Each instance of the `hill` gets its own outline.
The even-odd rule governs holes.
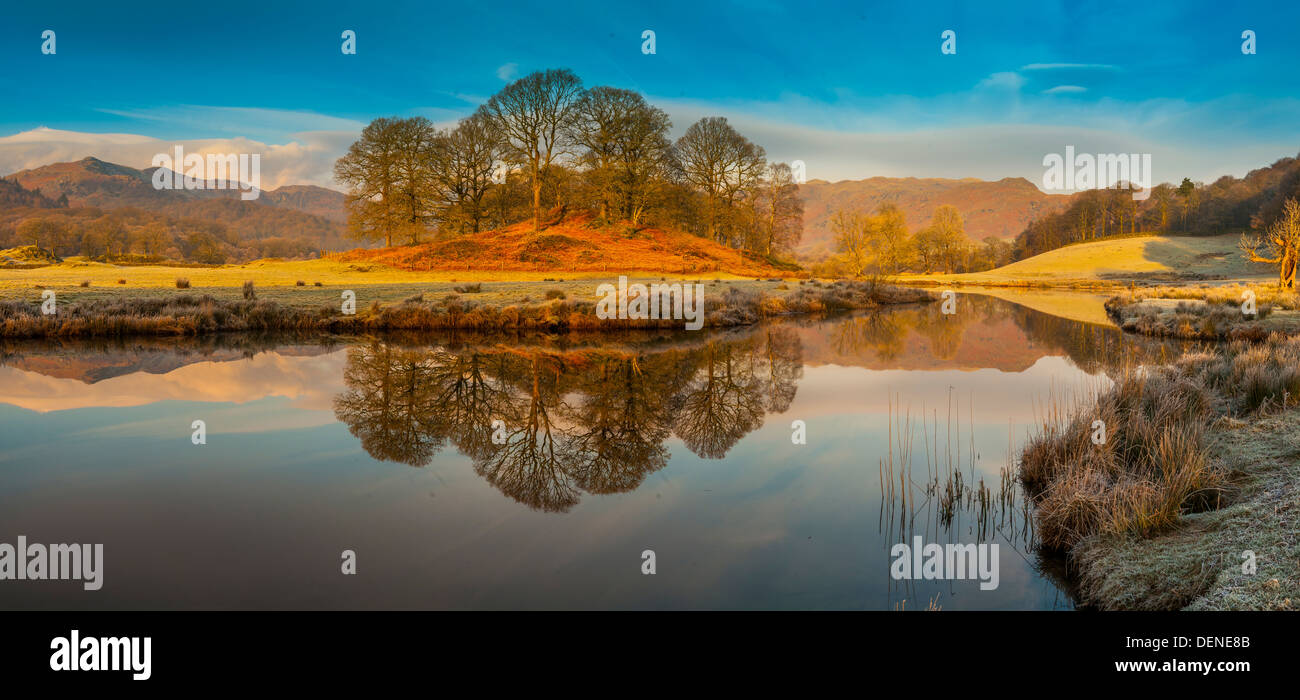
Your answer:
[[[1166,234],[1213,235],[1265,229],[1279,218],[1287,199],[1300,197],[1300,160],[1289,156],[1251,171],[1241,178],[1226,174],[1208,185],[1185,180],[1183,184],[1165,183],[1156,185],[1144,200],[1135,201],[1123,190],[1103,189],[1080,192],[1070,198],[1068,207],[1045,215],[1032,222],[1016,238],[1014,248],[1016,257],[1025,258],[1071,243],[1125,231],[1158,230]]]
[[[748,277],[771,277],[791,274],[792,267],[783,268],[759,256],[724,246],[699,236],[653,228],[630,229],[624,226],[595,226],[588,215],[577,215],[537,233],[533,232],[531,222],[522,222],[499,229],[411,246],[354,250],[330,256],[332,260],[343,262],[371,262],[406,270],[447,270],[593,272],[616,274],[647,272],[670,274],[720,273]]]
[[[0,250],[0,267],[31,266],[40,266],[56,264],[61,262],[60,258],[47,250],[33,245],[27,245],[4,250]]]
[[[1048,195],[1024,178],[1005,178],[996,182],[976,179],[908,178],[873,177],[868,179],[833,182],[814,180],[800,186],[800,194],[804,201],[804,235],[800,248],[808,253],[830,247],[833,240],[828,221],[836,210],[847,208],[870,212],[882,203],[891,202],[901,208],[912,231],[928,225],[935,208],[944,204],[956,207],[963,217],[967,235],[977,242],[990,235],[1002,239],[1013,239],[1031,221],[1064,208],[1070,200],[1070,195]]]
[[[1215,236],[1182,236],[1144,235],[1100,240],[1068,245],[986,272],[929,276],[905,275],[903,280],[975,284],[1002,285],[1050,284],[1077,281],[1116,282],[1143,281],[1238,280],[1274,280],[1276,273],[1272,266],[1246,261],[1237,247],[1239,234],[1227,234]]]
[[[311,185],[286,185],[270,191],[264,191],[259,199],[265,199],[267,203],[306,213],[339,223],[346,223],[348,215],[345,206],[346,197],[342,192]]]

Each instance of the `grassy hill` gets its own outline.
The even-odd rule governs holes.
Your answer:
[[[571,273],[627,274],[650,273],[679,276],[715,274],[720,276],[773,277],[788,275],[796,269],[686,233],[648,227],[635,229],[623,224],[596,227],[587,215],[578,215],[534,233],[531,222],[523,222],[495,230],[416,245],[376,249],[360,249],[328,256],[331,261],[351,263],[376,263],[401,270],[420,271],[552,272],[560,276]]]
[[[31,245],[0,250],[0,267],[33,266],[42,266],[60,263],[59,258],[46,249]]]
[[[1245,260],[1237,248],[1238,234],[1215,236],[1180,236],[1144,235],[1079,243],[1052,250],[993,270],[977,273],[934,275],[903,275],[904,281],[1003,286],[1034,285],[1052,285],[1080,282],[1109,283],[1220,280],[1271,281],[1277,274],[1270,266]]]

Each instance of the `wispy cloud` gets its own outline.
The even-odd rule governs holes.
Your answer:
[[[519,68],[518,63],[510,62],[499,66],[496,70],[496,74],[499,79],[506,82],[513,80],[517,73]]]
[[[1031,63],[1021,67],[1020,70],[1027,71],[1079,70],[1121,71],[1121,67],[1110,64],[1087,63]]]
[[[1087,92],[1087,88],[1076,85],[1059,85],[1043,91],[1043,94],[1053,95],[1056,94],[1083,93]]]

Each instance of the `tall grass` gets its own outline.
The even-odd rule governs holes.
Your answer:
[[[1128,371],[1092,401],[1065,408],[1054,406],[1037,434],[1031,437],[1022,451],[1018,476],[1034,501],[1040,543],[1047,549],[1067,551],[1085,537],[1102,533],[1147,535],[1174,524],[1182,513],[1216,506],[1226,486],[1226,475],[1211,465],[1203,448],[1211,400],[1200,380],[1169,368],[1142,368]],[[1105,433],[1099,445],[1094,440],[1096,421],[1102,421]]]

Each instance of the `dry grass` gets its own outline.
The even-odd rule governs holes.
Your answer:
[[[429,302],[423,293],[387,305],[374,298],[368,307],[359,304],[356,315],[343,315],[340,305],[292,305],[256,299],[250,283],[243,300],[188,294],[170,296],[94,299],[62,305],[56,315],[42,315],[38,301],[0,301],[0,337],[21,338],[145,335],[194,335],[219,332],[285,330],[348,333],[401,330],[468,329],[487,331],[599,331],[638,328],[681,329],[684,321],[669,319],[626,320],[600,319],[595,315],[595,300],[552,299],[548,302],[522,305],[463,299],[459,294],[448,294]],[[877,307],[881,305],[933,301],[932,293],[871,282],[839,282],[821,289],[791,296],[795,299],[774,301],[763,291],[751,291],[727,285],[725,291],[707,293],[704,302],[704,325],[716,327],[750,324],[772,316]]]
[[[1147,535],[1173,525],[1184,511],[1204,509],[1217,503],[1225,486],[1224,475],[1209,467],[1202,450],[1209,401],[1202,386],[1188,378],[1166,370],[1134,370],[1096,398],[1094,405],[1080,405],[1069,411],[1055,411],[1023,449],[1019,477],[1034,499],[1041,543],[1047,549],[1067,551],[1084,538],[1097,533]],[[1093,439],[1096,420],[1104,423],[1104,441],[1095,445]]]
[[[1300,432],[1300,337],[1272,334],[1262,344],[1242,341],[1186,353],[1168,366],[1127,371],[1110,389],[1068,411],[1054,410],[1040,432],[1028,441],[1021,456],[1019,476],[1033,499],[1040,541],[1046,548],[1067,551],[1084,602],[1095,607],[1129,609],[1176,609],[1192,604],[1205,608],[1291,609],[1300,583],[1280,581],[1276,571],[1293,570],[1300,533],[1294,519],[1300,500]],[[1256,551],[1267,576],[1239,575],[1242,551]],[[1107,439],[1100,446],[1091,442],[1093,420],[1105,421]]]
[[[1247,420],[1218,420],[1211,426],[1206,449],[1221,470],[1233,475],[1234,491],[1222,509],[1185,515],[1177,528],[1150,538],[1098,536],[1086,539],[1073,549],[1074,567],[1079,573],[1078,593],[1090,605],[1104,609],[1141,610],[1300,610],[1300,526],[1300,410],[1253,416]],[[1255,571],[1243,570],[1246,551],[1255,554]]]
[[[1279,291],[1275,286],[1248,287],[1234,285],[1214,288],[1199,287],[1189,288],[1165,287],[1125,292],[1108,299],[1105,305],[1108,315],[1124,330],[1150,336],[1200,340],[1262,340],[1274,332],[1292,334],[1300,332],[1300,297],[1288,290]],[[1248,291],[1254,294],[1255,314],[1247,315],[1242,307]]]
[[[799,267],[724,246],[699,236],[648,227],[632,229],[624,225],[597,226],[589,215],[575,215],[536,234],[529,220],[499,229],[411,246],[398,246],[376,250],[358,249],[330,256],[330,261],[354,264],[374,264],[407,271],[441,271],[552,272],[560,270],[579,273],[623,274],[653,272],[680,275],[725,273],[745,277],[777,277],[799,272]]]

